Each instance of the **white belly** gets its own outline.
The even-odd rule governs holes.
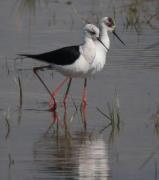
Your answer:
[[[81,57],[72,64],[68,65],[53,65],[53,69],[57,70],[59,72],[65,76],[72,77],[86,77],[90,68],[90,64],[87,62],[83,56],[79,56]]]

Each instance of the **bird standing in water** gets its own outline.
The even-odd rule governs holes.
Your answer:
[[[33,70],[35,74],[47,90],[51,97],[50,102],[49,100],[49,105],[53,111],[57,108],[57,103],[55,97],[58,92],[65,83],[67,80],[68,82],[67,88],[63,100],[64,107],[66,108],[66,104],[67,98],[72,80],[72,78],[78,78],[76,77],[84,78],[84,87],[82,99],[82,103],[83,111],[86,112],[87,96],[86,90],[87,86],[87,77],[88,77],[102,70],[106,62],[106,55],[110,47],[110,42],[108,32],[112,32],[120,41],[121,43],[125,45],[124,43],[115,32],[115,24],[111,17],[105,17],[100,20],[99,26],[99,30],[95,25],[91,24],[86,24],[83,30],[84,32],[84,39],[83,44],[74,46],[70,46],[59,49],[52,51],[40,54],[19,54],[22,56],[35,59],[41,61],[48,63],[49,65],[37,67],[34,67]],[[38,73],[39,70],[43,70],[45,69],[49,69],[58,71],[66,77],[56,88],[53,93],[49,89]],[[86,120],[84,123],[86,128]],[[53,99],[53,105],[51,104]]]
[[[33,71],[38,78],[44,86],[50,95],[53,102],[52,110],[55,110],[57,106],[57,103],[54,97],[68,79],[68,83],[65,95],[63,101],[64,106],[66,106],[66,103],[68,94],[72,80],[72,78],[79,77],[84,78],[84,90],[83,92],[82,103],[85,110],[86,104],[86,96],[87,78],[89,74],[90,76],[90,68],[92,65],[96,56],[96,42],[99,41],[104,47],[104,43],[100,42],[99,35],[99,30],[95,25],[91,24],[86,24],[83,30],[84,34],[84,40],[83,44],[74,46],[70,46],[59,49],[52,51],[40,54],[20,54],[20,56],[31,58],[48,63],[49,65],[37,67],[33,67]],[[43,69],[48,69],[55,70],[67,77],[57,86],[57,87],[53,93],[51,92],[47,86],[38,73],[39,70],[45,70]]]

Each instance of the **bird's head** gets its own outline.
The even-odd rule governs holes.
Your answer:
[[[99,27],[98,29],[95,25],[91,24],[86,24],[84,28],[84,33],[86,37],[90,38],[94,41],[98,41],[97,40],[106,48],[107,51],[109,49],[104,45],[102,41],[100,40],[99,35],[100,31],[99,33]]]
[[[111,31],[111,32],[115,30],[115,23],[113,19],[109,17],[103,17],[100,22],[101,29],[102,28],[108,29],[107,30],[107,31]]]
[[[110,17],[103,17],[100,22],[100,29],[103,30],[112,32],[123,45],[125,45],[125,44],[120,38],[115,31],[116,26],[115,25],[115,21]]]
[[[96,41],[98,37],[99,39],[99,30],[95,25],[91,24],[86,24],[84,27],[84,31],[85,37],[86,35],[89,39],[90,38],[95,41],[95,39]]]

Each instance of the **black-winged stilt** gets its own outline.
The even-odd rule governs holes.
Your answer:
[[[34,67],[33,70],[35,74],[44,86],[50,95],[53,100],[54,104],[53,105],[52,110],[55,110],[57,105],[55,98],[56,94],[66,81],[69,80],[64,98],[63,102],[64,106],[66,106],[66,102],[71,83],[73,77],[80,77],[84,78],[84,90],[83,92],[82,103],[85,110],[86,104],[86,96],[87,78],[90,73],[90,69],[92,65],[94,62],[96,55],[96,44],[98,40],[107,50],[107,48],[99,38],[99,30],[95,25],[91,24],[86,24],[84,28],[84,40],[83,44],[79,45],[66,47],[52,51],[40,54],[18,54],[21,56],[31,58],[48,63],[49,65],[37,67]],[[51,92],[47,86],[38,73],[39,70],[43,70],[44,69],[51,69],[59,71],[62,74],[67,77],[57,86],[57,87],[53,93]]]
[[[124,46],[125,44],[119,37],[116,33],[115,30],[115,24],[111,17],[105,17],[100,20],[99,27],[100,34],[99,35],[100,42],[98,41],[95,42],[96,46],[96,55],[94,60],[91,66],[89,71],[91,75],[92,75],[103,69],[106,62],[106,55],[108,51],[110,46],[110,42],[108,34],[108,32],[112,32],[120,41]],[[101,41],[102,43],[102,44],[100,43]],[[104,48],[105,47],[107,48]]]

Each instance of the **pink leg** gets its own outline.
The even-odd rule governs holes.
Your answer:
[[[67,87],[65,95],[63,101],[64,106],[66,109],[66,104],[69,91],[71,85],[72,79],[73,78],[69,78],[68,86]]]
[[[39,70],[42,70],[46,68],[48,69],[51,67],[49,66],[42,66],[40,67],[35,67],[34,66],[33,71],[43,85],[52,98],[54,103],[54,104],[52,109],[54,112],[57,106],[57,104],[55,98],[53,97],[51,92],[47,86],[38,73]]]
[[[83,108],[86,108],[87,102],[87,79],[85,77],[84,82],[84,88],[82,100],[82,104]]]
[[[51,109],[52,105],[52,101],[51,103],[52,99],[55,99],[55,97],[58,92],[62,87],[68,79],[68,77],[66,77],[56,88],[54,92],[51,93],[51,97],[48,103],[48,104]],[[57,103],[56,102],[56,104],[57,104]]]
[[[86,117],[86,113],[87,99],[87,78],[85,78],[84,81],[84,88],[82,100],[82,109],[84,117],[84,124],[85,130],[87,126]]]

